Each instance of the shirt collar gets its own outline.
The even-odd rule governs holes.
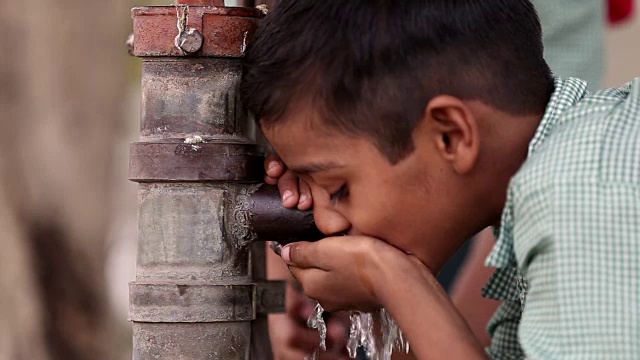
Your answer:
[[[565,80],[556,76],[554,80],[554,90],[546,108],[545,113],[538,127],[534,136],[529,144],[528,155],[531,156],[535,151],[544,141],[558,122],[565,110],[574,106],[588,94],[586,81],[575,78],[569,78]]]

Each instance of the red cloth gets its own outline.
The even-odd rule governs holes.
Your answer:
[[[633,15],[634,5],[634,0],[608,0],[608,18],[610,24],[615,24],[629,19]]]

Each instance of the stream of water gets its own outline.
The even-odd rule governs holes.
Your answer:
[[[350,358],[356,358],[358,349],[361,347],[369,360],[390,360],[392,353],[396,350],[409,353],[409,343],[404,337],[396,322],[385,309],[380,309],[377,314],[380,321],[380,328],[377,335],[374,322],[375,313],[368,313],[355,311],[351,313],[350,318],[351,323],[347,348]],[[323,316],[324,310],[320,304],[317,304],[313,314],[308,320],[307,325],[311,328],[319,330],[320,342],[318,349],[311,356],[307,356],[304,360],[316,360],[319,352],[326,350],[326,326]],[[380,344],[375,340],[380,338]]]

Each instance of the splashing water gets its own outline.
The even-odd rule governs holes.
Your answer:
[[[320,343],[318,349],[316,349],[312,355],[305,357],[305,360],[316,360],[320,350],[326,351],[326,342],[327,330],[325,322],[323,318],[324,308],[318,303],[317,303],[313,313],[307,321],[307,327],[318,330],[320,337]]]
[[[395,348],[396,349],[408,354],[410,350],[408,341],[404,337],[402,332],[396,322],[386,310],[383,307],[380,311],[381,326],[382,330],[383,358],[385,360],[390,360],[391,355]]]
[[[376,340],[373,317],[374,313],[353,312],[351,316],[351,324],[350,335],[347,349],[351,358],[355,358],[357,354],[357,348],[362,346],[368,359],[373,360],[390,360],[394,350],[409,352],[409,343],[404,338],[400,329],[395,321],[385,309],[380,309],[379,313],[381,333],[381,346],[379,350]]]
[[[373,315],[369,313],[353,312],[350,316],[351,323],[348,343],[347,344],[347,349],[350,357],[354,359],[357,355],[357,349],[361,346],[363,347],[368,358],[374,359],[377,354],[376,344],[374,334],[374,326]]]
[[[409,343],[404,337],[400,329],[395,321],[384,308],[379,311],[381,338],[381,348],[379,351],[376,340],[376,331],[374,323],[374,313],[369,313],[354,311],[350,316],[351,323],[347,348],[350,358],[356,358],[358,348],[362,347],[368,359],[373,360],[390,360],[394,350],[398,350],[407,353],[409,352]],[[320,343],[319,347],[311,356],[307,356],[304,360],[316,360],[320,349],[326,351],[326,325],[322,317],[324,310],[320,304],[317,304],[314,313],[308,320],[307,325],[311,328],[318,329],[320,337]]]

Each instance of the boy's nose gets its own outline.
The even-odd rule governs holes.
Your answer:
[[[313,213],[314,211],[314,219],[317,227],[325,236],[332,236],[342,234],[346,234],[351,228],[351,223],[342,215],[334,210],[331,209],[324,206],[314,206]]]

